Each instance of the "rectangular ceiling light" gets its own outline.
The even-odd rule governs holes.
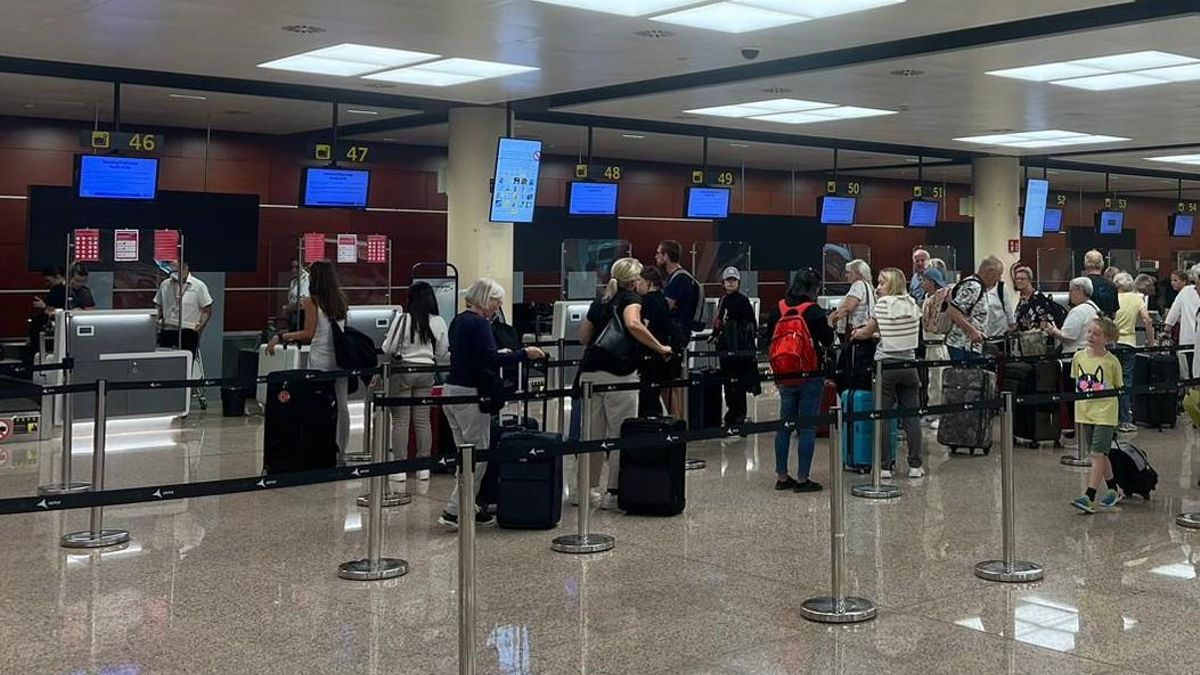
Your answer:
[[[953,140],[961,142],[1026,149],[1054,147],[1127,141],[1132,139],[1121,137],[1058,130],[1046,130],[1040,131],[953,138]]]
[[[884,6],[903,3],[907,0],[734,0],[742,4],[751,5],[786,13],[795,14],[815,19],[868,10]]]
[[[534,0],[538,2],[631,17],[638,17],[695,4],[700,0]]]
[[[834,108],[835,104],[824,103],[784,98],[737,104],[686,110],[682,112],[691,114],[724,117],[740,118],[761,116],[776,113],[804,111],[825,108]]]
[[[345,43],[259,64],[257,66],[262,68],[338,76],[354,76],[388,68],[403,66],[439,58],[438,54],[433,54],[349,43]]]
[[[1190,165],[1200,165],[1200,154],[1187,154],[1185,155],[1179,155],[1154,157],[1144,158],[1149,161]]]
[[[1078,89],[1094,91],[1106,91],[1156,85],[1200,79],[1200,59],[1182,55],[1156,51],[1144,51],[991,71],[987,74],[1015,79],[1042,82]]]
[[[729,2],[719,2],[652,17],[651,20],[661,22],[728,33],[738,34],[794,24],[810,20],[808,17]]]
[[[539,70],[535,67],[461,58],[449,58],[415,66],[367,75],[365,79],[411,84],[442,87],[519,74]]]

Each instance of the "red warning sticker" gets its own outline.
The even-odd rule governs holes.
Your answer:
[[[12,421],[9,419],[0,419],[0,442],[6,441],[11,435],[13,427]]]
[[[285,404],[290,401],[290,392],[286,390],[283,390],[278,393],[277,399],[280,403]]]

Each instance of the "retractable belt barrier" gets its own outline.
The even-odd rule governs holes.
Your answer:
[[[42,364],[7,363],[0,365],[0,376],[7,377],[16,377],[20,375],[27,375],[39,372],[66,371],[73,370],[75,363],[73,358],[68,357],[59,362]]]

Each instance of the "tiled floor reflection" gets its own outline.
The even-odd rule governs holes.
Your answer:
[[[974,579],[971,565],[1000,554],[999,457],[949,457],[930,439],[930,475],[922,481],[897,480],[906,494],[891,502],[847,501],[849,590],[880,602],[882,615],[870,625],[832,628],[803,621],[798,603],[828,587],[828,494],[800,495],[773,491],[773,444],[768,436],[697,444],[689,454],[708,460],[708,469],[689,475],[688,509],[680,518],[650,519],[596,511],[593,529],[617,536],[617,549],[594,557],[570,557],[549,551],[550,539],[574,527],[574,509],[568,506],[558,531],[481,531],[478,536],[478,625],[474,634],[481,673],[1200,673],[1199,535],[1176,528],[1175,512],[1200,506],[1194,466],[1196,431],[1183,427],[1162,433],[1142,432],[1132,439],[1148,452],[1162,479],[1152,502],[1131,501],[1108,513],[1082,517],[1067,505],[1082,488],[1083,472],[1058,465],[1059,450],[1016,450],[1018,555],[1045,565],[1046,582],[1013,588]],[[0,517],[4,592],[0,594],[0,673],[457,673],[457,540],[434,523],[451,484],[447,476],[427,482],[409,481],[413,503],[385,513],[385,554],[408,559],[412,572],[402,579],[368,584],[338,580],[336,566],[365,554],[365,511],[353,505],[366,484],[350,483],[110,509],[108,522],[131,530],[134,541],[123,549],[94,553],[68,552],[56,545],[61,532],[86,527],[86,512]],[[117,487],[252,475],[260,466],[261,418],[224,419],[213,415],[110,439],[109,486]],[[58,476],[58,445],[50,442],[7,446],[0,467],[0,495],[25,495]],[[87,476],[90,441],[81,434],[72,463],[77,476]],[[815,480],[829,483],[824,441],[815,462]],[[775,401],[760,400],[759,416],[773,417]]]

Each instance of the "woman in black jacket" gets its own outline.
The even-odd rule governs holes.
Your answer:
[[[729,266],[723,271],[722,276],[725,294],[719,302],[714,323],[714,338],[718,350],[729,352],[754,352],[756,346],[757,320],[750,300],[740,292],[740,271],[735,267]],[[726,426],[736,426],[745,422],[747,414],[747,394],[757,395],[762,392],[758,379],[757,356],[720,356],[720,370],[726,381],[724,385],[725,400],[728,408],[724,421]],[[730,379],[736,377],[739,381],[735,382]]]

